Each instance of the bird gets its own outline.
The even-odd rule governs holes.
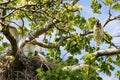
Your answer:
[[[95,23],[94,28],[94,39],[98,47],[101,43],[103,38],[103,28],[99,20]]]

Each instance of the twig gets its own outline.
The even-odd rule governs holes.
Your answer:
[[[105,27],[110,21],[111,15],[112,17],[111,10],[111,5],[113,4],[110,4],[108,12],[109,17],[108,18],[104,24],[103,27]]]
[[[116,16],[112,18],[110,17],[112,17],[111,10],[111,5],[113,4],[110,4],[109,11],[108,12],[109,16],[105,23],[104,23],[103,27],[104,27],[110,22],[114,20],[120,19],[120,15]]]
[[[12,23],[19,27],[20,27],[20,25],[13,21],[5,20],[8,22],[10,23],[8,24]]]
[[[68,53],[66,52],[62,57],[63,60],[64,58]]]
[[[22,23],[22,25],[20,27],[22,34],[22,38],[24,34],[24,21],[22,17],[20,16]]]
[[[12,11],[8,14],[4,16],[0,17],[0,19],[3,19],[11,15],[15,10]]]
[[[118,46],[117,46],[113,43],[112,42],[107,40],[104,38],[105,41],[112,46],[115,46],[113,47],[118,48]]]

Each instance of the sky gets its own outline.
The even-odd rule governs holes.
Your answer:
[[[78,5],[82,5],[83,6],[83,10],[81,11],[81,15],[85,17],[86,19],[90,17],[97,17],[103,25],[106,20],[107,20],[108,16],[108,7],[106,6],[102,6],[102,10],[101,8],[102,14],[95,14],[92,12],[92,8],[91,10],[90,7],[91,2],[90,1],[92,0],[80,0],[78,3]],[[106,28],[105,26],[104,31],[106,31],[111,35],[113,36],[112,43],[113,41],[116,45],[120,46],[120,39],[119,41],[120,37],[114,37],[120,34],[120,20],[118,21],[113,21],[106,25]],[[100,75],[103,79],[104,80],[118,80],[118,78],[114,78],[116,77],[114,75],[110,76],[105,75],[104,73],[100,73]],[[115,11],[110,12],[114,15],[112,16],[120,15],[120,13]],[[104,45],[106,44],[99,46],[103,49],[104,49],[109,45]],[[116,72],[112,72],[113,74]],[[93,43],[94,45],[94,42]]]

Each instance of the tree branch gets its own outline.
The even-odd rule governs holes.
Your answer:
[[[5,30],[4,28],[3,33],[10,42],[12,47],[12,52],[11,53],[14,57],[16,53],[18,48],[17,46],[17,42],[15,38],[13,37],[9,31],[9,25],[5,26],[4,25]]]
[[[33,41],[32,43],[40,46],[46,48],[55,48],[61,46],[61,44],[62,44],[64,40],[68,39],[70,37],[62,37],[58,42],[54,44],[50,43],[49,44],[41,42]]]
[[[94,54],[96,55],[96,57],[104,56],[108,56],[120,54],[120,48],[111,48],[109,49],[96,51]]]
[[[0,6],[0,9],[11,10],[18,10],[27,12],[34,13],[44,13],[44,11],[40,10],[31,10],[24,7],[29,6],[36,6],[34,5],[25,5],[27,6],[14,7],[10,7]]]
[[[97,58],[103,56],[108,56],[120,54],[120,48],[109,48],[111,49],[101,50],[97,51],[94,53]],[[84,67],[88,65],[86,64],[80,64],[78,65],[66,66],[62,68],[63,71],[72,70],[72,71],[75,70],[79,70]]]
[[[112,17],[111,10],[111,5],[113,4],[110,4],[109,11],[108,12],[109,16],[105,23],[104,23],[103,27],[104,27],[111,21],[115,20],[120,19],[120,15],[116,16],[112,18],[110,17]]]
[[[50,29],[56,24],[60,21],[56,19],[54,19],[52,23],[51,21],[51,23],[44,26],[44,28],[41,28],[27,34],[25,38],[24,37],[24,41],[23,39],[19,41],[21,43],[19,44],[18,42],[18,47],[21,48],[25,45],[26,42],[30,42],[31,41],[40,35],[44,33]],[[21,42],[22,40],[22,44]]]
[[[62,68],[63,71],[72,70],[72,71],[77,70],[79,70],[85,66],[85,64],[80,64],[78,65],[66,66]]]
[[[5,22],[6,14],[6,9],[2,9],[1,15],[3,18],[2,17],[0,24],[1,22],[2,28],[3,34],[4,34],[6,38],[10,41],[12,48],[12,52],[11,53],[14,57],[17,51],[17,47],[18,49],[17,45],[17,41],[16,40],[12,35],[9,30],[9,24]],[[6,7],[7,6],[7,2],[4,2],[6,4],[1,7]],[[7,15],[8,17],[11,13]],[[9,3],[10,0],[8,2]],[[4,16],[5,16],[5,17],[4,18]]]
[[[5,2],[0,2],[0,5],[4,5],[9,4],[9,3],[15,1],[13,0],[9,0]]]
[[[3,19],[11,15],[15,10],[11,11],[9,14],[3,15],[5,16],[0,17],[0,19]]]

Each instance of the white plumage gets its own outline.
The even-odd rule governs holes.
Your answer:
[[[24,47],[23,46],[24,55],[27,56],[28,56],[29,53],[33,53],[34,55],[35,51],[41,52],[40,51],[40,46],[32,44],[33,43],[26,43]]]
[[[99,24],[99,19],[94,26],[94,39],[98,47],[100,44],[101,44],[103,36],[103,27],[102,27],[100,22]]]

